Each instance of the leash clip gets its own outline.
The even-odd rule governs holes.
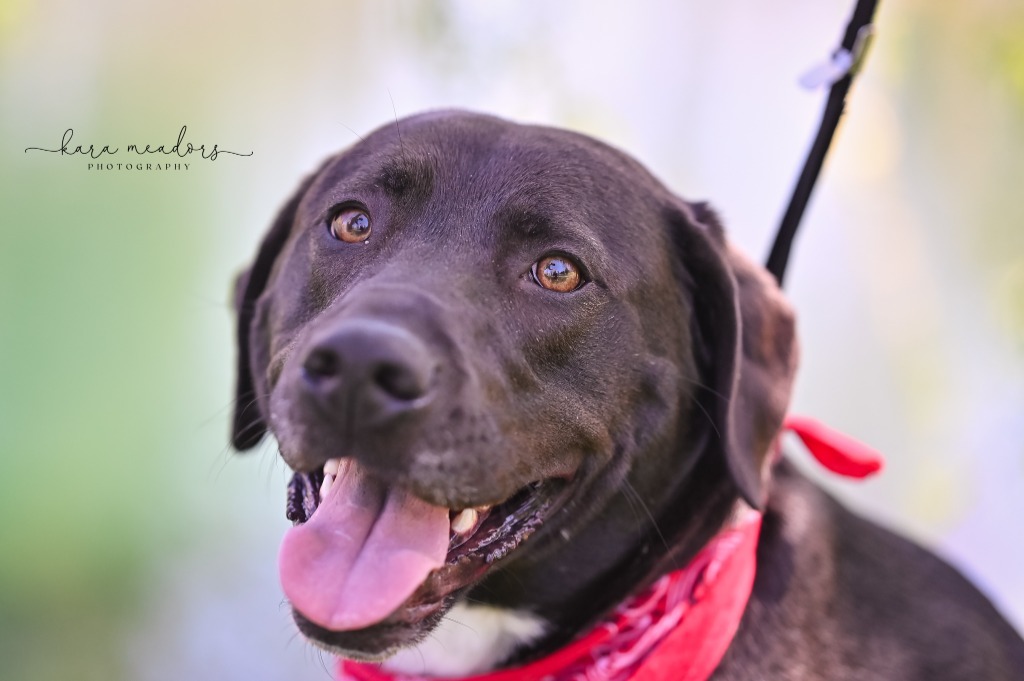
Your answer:
[[[866,54],[874,35],[874,27],[871,23],[859,28],[852,50],[841,48],[835,52],[829,60],[813,67],[799,78],[799,85],[808,90],[814,90],[824,86],[831,86],[844,77],[855,75],[863,65]]]

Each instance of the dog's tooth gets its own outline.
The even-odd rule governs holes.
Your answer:
[[[337,476],[340,464],[340,458],[334,458],[330,459],[324,464],[323,471],[326,475]]]
[[[329,474],[325,474],[323,482],[320,488],[319,495],[322,500],[329,492],[333,485],[335,479],[334,475]]]
[[[473,530],[477,524],[478,514],[475,509],[470,508],[463,510],[454,517],[451,521],[451,529],[458,534],[465,534]]]

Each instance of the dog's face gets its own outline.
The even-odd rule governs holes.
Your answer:
[[[581,135],[462,113],[420,115],[381,129],[327,162],[304,183],[282,211],[239,287],[239,387],[233,439],[239,450],[253,446],[269,428],[295,476],[290,489],[289,514],[297,524],[284,540],[280,560],[282,582],[303,633],[331,649],[353,657],[379,657],[423,637],[455,600],[468,594],[509,607],[538,608],[564,591],[607,582],[607,575],[637,562],[634,553],[657,531],[650,525],[715,485],[725,485],[731,495],[760,505],[761,462],[782,419],[794,365],[791,317],[769,281],[728,249],[710,211],[677,199],[629,157]],[[650,523],[620,517],[632,504],[650,515]],[[693,480],[701,461],[717,480]]]

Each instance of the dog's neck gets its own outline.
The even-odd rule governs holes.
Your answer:
[[[551,627],[551,623],[532,613],[477,604],[460,603],[453,607],[429,637],[415,647],[403,650],[383,663],[382,669],[400,679],[407,677],[465,678],[491,671],[509,659],[515,651],[532,648]],[[678,583],[701,584],[702,599],[706,590],[702,572],[731,558],[739,542],[722,542],[726,534],[738,535],[737,529],[753,522],[759,526],[760,516],[742,501],[738,501],[727,523],[701,555],[685,567],[659,580],[665,590]],[[647,593],[640,597],[634,596],[595,629],[621,627],[639,612],[647,619],[652,617],[639,602],[653,600]],[[729,620],[724,626],[730,639],[742,612],[740,608],[714,614],[713,618]],[[738,566],[748,570],[752,584],[754,556],[752,550],[737,558],[750,564]],[[750,584],[746,584],[742,599],[744,603],[749,595]],[[660,623],[656,620],[647,626],[657,629]],[[615,654],[615,647],[604,643]],[[706,625],[698,628],[705,630],[712,628]],[[671,621],[674,616],[663,618]]]
[[[755,569],[757,538],[760,526],[760,515],[738,500],[711,540],[687,566],[658,579],[656,585],[668,581],[677,585],[691,579],[687,605],[701,603],[705,609],[679,627],[681,619],[675,620],[667,649],[675,679],[705,679],[717,665],[734,634],[751,591]],[[401,652],[383,664],[384,674],[360,676],[362,667],[345,662],[339,667],[341,679],[400,679],[412,677],[462,678],[488,671],[523,657],[533,663],[521,669],[533,669],[565,654],[568,647],[553,653],[551,642],[559,639],[547,633],[553,624],[546,619],[525,611],[484,605],[462,603],[453,608],[430,637],[416,647]],[[790,417],[784,427],[798,436],[823,467],[845,477],[863,477],[877,471],[883,463],[877,452],[812,420]],[[611,617],[635,607],[637,601],[648,597],[646,591],[627,600]],[[621,620],[607,619],[599,630],[621,625]],[[776,441],[770,461],[778,461],[779,445]],[[730,576],[716,580],[718,571],[731,571]],[[673,557],[669,553],[656,563],[660,566]],[[644,629],[657,629],[658,622],[645,624]],[[507,673],[500,672],[486,678],[493,681]],[[522,650],[533,651],[533,655],[522,656]],[[693,539],[693,533],[684,533],[684,538]],[[535,659],[546,651],[548,658]]]
[[[540,634],[545,624],[530,616],[479,606],[456,606],[429,641],[384,663],[383,667],[343,661],[339,667],[339,679],[346,681],[425,681],[429,678],[461,678],[470,681],[557,681],[587,677],[621,681],[639,674],[645,678],[664,678],[667,669],[674,681],[705,681],[718,665],[735,634],[752,589],[761,516],[750,508],[740,508],[728,524],[686,567],[660,577],[654,584],[626,600],[599,624],[564,648],[523,666],[486,673],[514,647]]]

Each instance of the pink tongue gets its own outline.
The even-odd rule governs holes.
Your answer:
[[[388,487],[372,478],[353,461],[344,460],[332,487],[308,522],[292,528],[286,533],[279,554],[280,582],[289,601],[308,620],[326,629],[338,631],[360,629],[381,621],[398,608],[422,583],[430,572],[444,564],[449,540],[449,510],[422,501],[403,489]]]

